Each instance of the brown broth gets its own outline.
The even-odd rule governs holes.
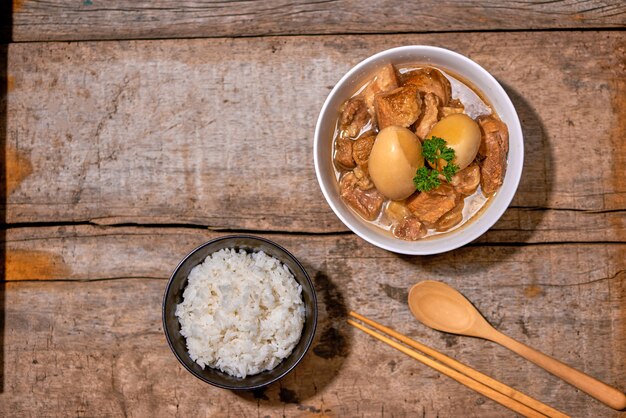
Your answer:
[[[450,82],[452,91],[451,99],[459,99],[464,105],[464,113],[474,120],[479,116],[495,113],[491,105],[482,93],[471,85],[466,79],[450,71],[430,65],[415,65],[401,67],[393,66],[400,75],[413,70],[429,67],[439,70]],[[479,183],[477,190],[471,195],[464,198],[463,220],[456,225],[445,231],[440,232],[429,228],[427,234],[421,240],[448,233],[462,228],[472,220],[477,218],[479,214],[485,210],[493,196],[489,197],[484,196]],[[372,221],[366,221],[390,233],[394,222],[386,216],[386,208],[392,200],[386,199],[378,217]],[[335,157],[335,143],[341,132],[338,118],[335,128],[333,139],[333,162]],[[333,163],[337,183],[342,175],[350,170],[340,169]],[[370,79],[359,88],[350,98],[358,95],[374,80]],[[372,129],[371,123],[367,124],[358,136]]]

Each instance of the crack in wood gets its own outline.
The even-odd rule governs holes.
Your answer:
[[[245,39],[284,38],[310,38],[314,37],[333,38],[344,36],[359,36],[364,37],[379,36],[434,35],[461,34],[500,33],[536,33],[599,32],[614,32],[621,29],[617,26],[590,26],[583,28],[522,28],[502,29],[498,28],[442,30],[424,30],[420,31],[410,30],[391,30],[387,32],[370,31],[353,31],[325,32],[311,31],[305,34],[280,32],[272,32],[257,34],[219,34],[215,35],[205,34],[196,36],[190,35],[180,35],[156,36],[152,35],[119,37],[114,36],[87,38],[64,37],[57,40],[48,40],[47,42],[55,41],[70,42],[110,42],[133,41],[156,41],[173,39],[182,40],[207,39],[222,39],[226,40]],[[4,39],[0,38],[0,42],[8,44],[31,44],[45,42],[39,39]],[[67,26],[75,27],[75,24],[68,23]],[[65,26],[65,24],[58,22],[58,26]],[[13,26],[22,26],[17,23]],[[611,16],[622,14],[618,13]]]
[[[169,280],[169,277],[160,277],[138,276],[117,276],[113,277],[94,278],[84,279],[39,279],[35,278],[19,280],[0,280],[0,283],[61,283],[65,282],[74,283],[84,283],[99,282],[121,280],[157,280],[162,281]]]
[[[14,280],[0,280],[0,283],[11,283],[14,285],[18,283],[90,283],[127,280],[153,280],[164,281],[169,280],[169,277],[127,276],[109,277],[85,279],[46,279],[42,280],[36,279]],[[622,269],[617,271],[614,275],[578,283],[559,284],[547,283],[537,283],[536,286],[555,288],[582,287],[606,281],[618,280],[622,280],[626,278],[626,270]],[[504,284],[500,287],[515,288],[528,286],[525,284]],[[403,297],[394,294],[393,296],[388,296],[403,303],[406,303]]]
[[[622,280],[622,279],[626,278],[626,270],[622,269],[617,271],[614,275],[584,282],[567,284],[555,284],[537,283],[538,286],[558,288],[574,287],[578,287],[593,284],[600,282],[609,281],[616,279]],[[516,285],[511,287],[517,287]]]

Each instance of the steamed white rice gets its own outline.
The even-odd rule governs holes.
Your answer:
[[[286,266],[264,252],[248,253],[231,249],[223,249],[208,256],[202,263],[191,270],[188,279],[188,284],[183,294],[183,300],[176,308],[176,314],[181,325],[181,333],[185,338],[190,357],[203,368],[208,366],[240,378],[274,368],[290,354],[300,339],[304,323],[305,311],[301,295],[302,289]]]

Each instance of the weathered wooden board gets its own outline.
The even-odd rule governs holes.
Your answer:
[[[553,1],[549,2],[513,1],[489,2],[485,1],[441,2],[430,0],[413,3],[337,1],[297,1],[275,0],[262,2],[147,0],[86,0],[69,2],[61,0],[13,0],[13,41],[19,41],[204,37],[277,35],[369,33],[435,32],[500,30],[623,27],[626,22],[626,6],[621,1]]]
[[[511,210],[486,239],[494,241],[623,241],[626,182],[622,174],[626,156],[626,87],[623,62],[625,44],[623,32],[539,32],[402,35],[382,36],[302,37],[103,42],[10,44],[9,53],[8,137],[6,150],[8,191],[6,213],[7,223],[53,222],[136,223],[148,224],[179,223],[206,225],[217,229],[328,232],[345,230],[330,210],[319,190],[312,165],[312,136],[317,115],[330,88],[353,64],[379,50],[403,44],[433,44],[454,49],[473,58],[496,76],[508,91],[522,119],[526,150],[524,174]]]
[[[345,326],[345,315],[351,308],[415,337],[576,417],[619,415],[552,376],[488,342],[445,335],[424,328],[412,320],[405,303],[407,287],[424,278],[443,280],[463,291],[493,324],[504,332],[620,388],[626,380],[626,186],[623,174],[626,163],[626,105],[625,40],[622,31],[551,32],[279,37],[103,42],[10,44],[9,48],[7,134],[5,147],[6,223],[15,226],[3,232],[4,282],[0,282],[0,318],[5,325],[0,341],[0,416],[364,416],[504,416],[509,411]],[[312,168],[312,134],[319,109],[332,85],[354,64],[378,50],[405,44],[435,44],[467,54],[493,73],[509,92],[522,120],[527,151],[522,183],[514,202],[502,219],[475,243],[447,254],[427,257],[403,257],[373,247],[351,234],[315,234],[346,231],[323,201]],[[197,245],[219,234],[208,229],[173,227],[177,223],[207,226],[213,229],[294,232],[306,234],[269,234],[297,255],[316,282],[321,317],[315,343],[303,364],[283,381],[261,392],[238,394],[209,387],[185,372],[166,346],[160,321],[160,304],[167,277],[180,258]],[[352,14],[352,2],[313,3],[98,2],[24,1],[13,1],[13,37],[14,41],[186,37],[236,37],[253,35],[463,31],[503,29],[624,27],[626,8],[621,2],[500,3],[496,13],[485,3],[443,4],[423,1],[420,8],[399,13],[390,5],[383,27],[376,25],[380,6],[360,5],[362,13]],[[96,226],[139,222],[148,226]]]
[[[358,267],[359,260],[377,260],[393,271],[406,267],[405,274],[413,270],[416,281],[423,272],[431,278],[465,278],[469,275],[477,275],[476,280],[489,283],[491,277],[521,276],[547,286],[608,280],[626,270],[626,247],[622,244],[589,244],[498,246],[483,244],[473,244],[446,254],[420,257],[401,256],[378,249],[352,234],[328,235],[279,235],[274,238],[306,262],[306,258],[330,264],[338,263],[348,276],[360,271],[366,272],[367,268]],[[166,227],[114,227],[81,225],[77,226],[65,226],[9,229],[6,233],[6,279],[10,281],[31,280],[91,280],[131,278],[166,279],[182,257],[202,243],[221,234],[203,229]],[[344,256],[356,263],[348,269]],[[398,262],[402,267],[390,265]],[[409,278],[407,284],[415,280]]]
[[[172,356],[162,334],[160,305],[167,278],[178,260],[192,248],[218,234],[198,229],[72,226],[11,229],[7,231],[4,353],[4,393],[0,393],[0,416],[93,416],[170,416],[178,413],[184,416],[394,416],[407,417],[506,416],[510,412],[345,325],[346,312],[353,309],[404,332],[576,417],[620,415],[536,367],[487,341],[444,335],[415,323],[404,301],[409,285],[427,278],[447,281],[465,293],[494,325],[506,333],[622,389],[626,378],[626,244],[584,244],[507,247],[469,246],[447,254],[427,257],[404,257],[375,248],[352,235],[318,236],[269,235],[300,258],[315,282],[319,300],[320,320],[316,340],[305,361],[290,376],[262,392],[238,394],[209,387],[187,373]]]

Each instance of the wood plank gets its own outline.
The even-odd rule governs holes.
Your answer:
[[[444,255],[424,257],[399,256],[373,247],[352,235],[318,236],[266,235],[295,253],[315,281],[319,301],[320,321],[314,344],[303,363],[282,381],[262,392],[238,394],[209,387],[187,373],[177,362],[163,339],[159,307],[168,274],[187,251],[216,234],[208,231],[176,228],[110,228],[84,226],[59,228],[21,228],[8,230],[4,349],[4,392],[0,394],[0,416],[19,411],[26,416],[90,415],[95,411],[106,416],[170,416],[178,412],[185,416],[313,416],[391,415],[405,417],[503,416],[508,411],[344,325],[346,312],[353,309],[393,327],[574,416],[616,416],[620,415],[502,348],[482,340],[450,336],[429,330],[412,320],[405,299],[409,285],[426,278],[446,281],[461,290],[498,329],[622,389],[626,374],[626,244],[582,244],[509,247],[469,246]],[[20,273],[11,263],[29,251],[39,253],[31,259],[38,262],[47,256],[57,267],[46,278],[33,269]]]
[[[508,90],[523,122],[526,150],[524,174],[509,217],[499,225],[507,231],[516,223],[527,229],[520,238],[532,239],[534,230],[559,231],[568,223],[567,233],[556,232],[549,240],[624,240],[624,210],[626,206],[626,182],[621,174],[626,158],[626,147],[622,139],[626,133],[626,85],[623,74],[624,38],[621,32],[565,32],[558,33],[506,33],[399,35],[390,36],[302,37],[26,44],[11,44],[9,50],[8,131],[6,153],[8,184],[13,188],[7,199],[6,216],[7,223],[51,222],[138,223],[148,224],[181,223],[204,225],[217,229],[328,232],[345,230],[322,198],[312,165],[312,136],[317,115],[330,88],[353,64],[377,51],[403,44],[433,44],[454,49],[476,60],[495,75]],[[571,229],[580,223],[580,235]],[[560,212],[532,211],[549,208]]]
[[[16,228],[7,230],[4,245],[6,252],[6,281],[33,280],[92,280],[126,278],[143,278],[166,279],[182,257],[199,245],[222,234],[202,229],[186,228],[79,226]],[[378,249],[352,234],[328,235],[273,235],[280,243],[293,250],[296,256],[312,257],[317,260],[344,263],[340,261],[345,255],[356,260],[372,259],[391,264],[404,260],[408,262],[407,269],[415,269],[419,259],[420,267],[440,278],[452,277],[472,272],[472,265],[484,263],[489,275],[508,276],[511,268],[519,269],[526,274],[543,278],[540,282],[549,286],[572,280],[577,282],[602,281],[619,274],[626,266],[623,244],[612,245],[599,243],[579,244],[575,243],[550,247],[549,261],[555,261],[553,265],[546,263],[545,247],[541,245],[495,246],[487,244],[472,244],[447,254],[425,257],[405,257]],[[596,250],[587,253],[582,249],[603,248],[602,258],[594,261]],[[457,266],[469,259],[474,260],[465,269]],[[460,257],[453,268],[448,261]],[[492,260],[502,260],[500,265],[490,265]],[[571,263],[569,267],[562,271],[562,263]],[[611,260],[607,265],[602,262],[605,258]],[[568,277],[578,269],[574,278]]]
[[[448,2],[429,0],[420,2],[418,7],[399,3],[354,2],[346,0],[334,1],[297,1],[243,2],[189,1],[181,2],[169,0],[144,1],[110,0],[104,2],[93,0],[69,2],[61,0],[13,0],[13,41],[26,41],[210,37],[317,34],[380,33],[546,29],[623,27],[626,20],[626,6],[620,1],[595,1],[575,2],[567,1],[535,2],[503,1],[496,4],[484,1]]]
[[[606,212],[597,212],[582,210],[549,210],[529,208],[509,208],[495,225],[474,242],[481,243],[535,243],[558,242],[626,242],[626,218],[624,211]]]

